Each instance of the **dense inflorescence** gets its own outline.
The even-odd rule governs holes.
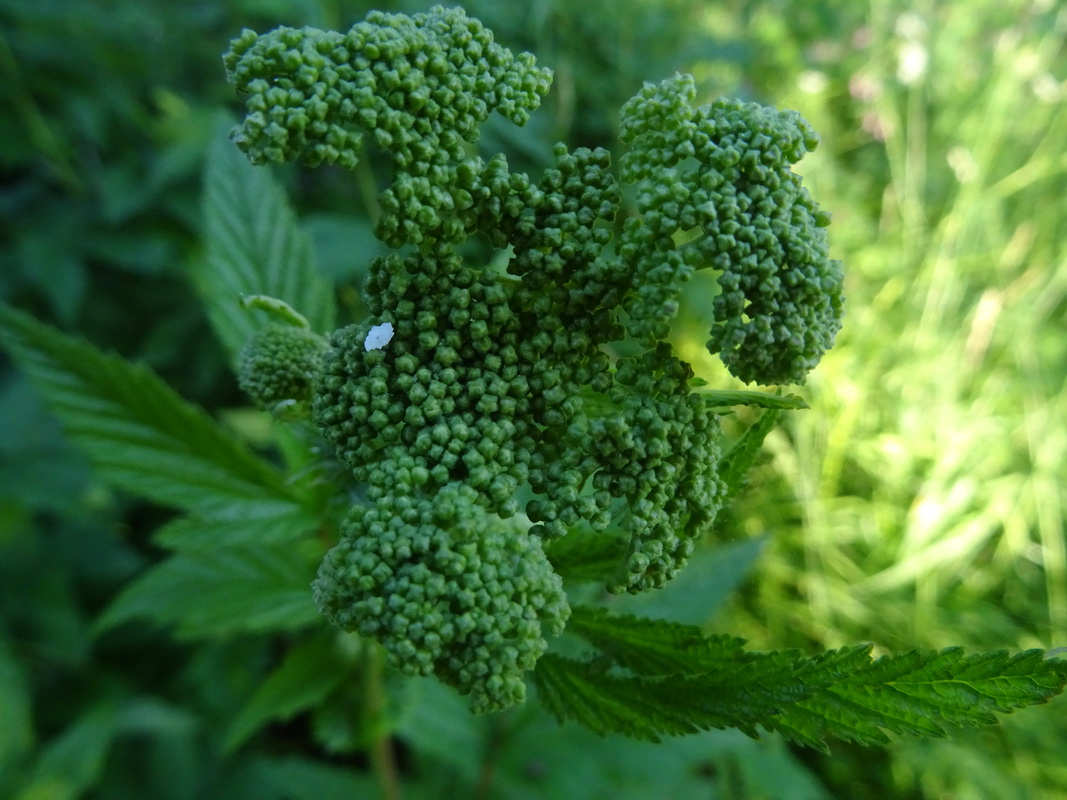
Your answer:
[[[257,332],[238,355],[236,374],[239,386],[263,409],[282,412],[293,415],[306,410],[312,398],[312,386],[321,368],[323,357],[328,348],[325,340],[309,329],[281,323],[271,323]]]
[[[413,674],[434,674],[468,694],[475,710],[499,709],[522,700],[522,679],[569,616],[566,596],[543,547],[570,535],[604,537],[618,557],[601,578],[609,592],[636,592],[662,586],[684,566],[697,540],[710,531],[726,491],[720,476],[719,418],[692,386],[693,369],[676,355],[668,337],[687,281],[700,268],[720,272],[712,344],[734,374],[746,381],[800,382],[832,341],[841,317],[840,269],[827,255],[824,216],[789,167],[817,142],[811,129],[797,115],[724,100],[695,108],[692,80],[681,76],[642,89],[622,110],[622,139],[629,144],[617,179],[608,150],[555,146],[553,163],[539,179],[511,170],[503,154],[483,160],[462,150],[493,108],[521,125],[547,89],[549,72],[493,43],[491,34],[457,8],[410,16],[373,14],[346,35],[284,28],[262,37],[245,31],[226,58],[232,81],[249,92],[249,114],[234,137],[254,161],[304,160],[352,166],[368,141],[391,157],[394,177],[380,198],[379,238],[397,249],[373,261],[363,291],[369,318],[334,332],[313,388],[312,418],[362,489],[315,581],[315,599],[330,621],[382,642],[394,667]],[[473,263],[462,245],[474,236],[503,255],[493,264]],[[634,186],[634,211],[614,240],[626,184]]]
[[[562,535],[580,523],[607,534],[614,527],[627,542],[626,556],[616,573],[605,582],[607,590],[635,592],[663,586],[686,564],[696,538],[708,532],[720,506],[724,488],[719,477],[719,418],[706,407],[703,397],[691,391],[689,381],[694,375],[689,365],[672,355],[670,346],[661,342],[654,350],[618,362],[613,386],[588,414],[583,412],[569,425],[560,445],[543,461],[544,472],[530,481],[544,496],[529,505],[530,518],[540,522],[545,534]],[[590,491],[580,491],[588,483]]]
[[[536,66],[530,53],[517,55],[495,43],[491,32],[459,10],[434,7],[428,13],[409,15],[373,12],[346,33],[281,27],[262,36],[245,29],[225,57],[228,78],[246,97],[247,116],[233,138],[255,164],[302,160],[307,164],[334,163],[352,169],[368,145],[387,155],[395,170],[395,182],[382,193],[378,235],[389,244],[462,236],[462,213],[472,207],[471,186],[461,175],[479,172],[479,160],[466,158],[465,144],[477,141],[480,126],[494,110],[520,126],[548,92],[552,72]]]
[[[524,673],[532,668],[546,647],[543,631],[555,636],[561,633],[570,612],[560,578],[553,570],[537,538],[481,509],[473,488],[454,482],[433,495],[416,498],[400,492],[382,496],[372,505],[356,505],[343,525],[340,543],[327,554],[315,585],[315,598],[325,615],[338,626],[377,639],[385,646],[390,664],[408,675],[435,675],[470,696],[473,711],[500,710],[525,698]]]
[[[795,111],[781,111],[725,98],[693,109],[695,91],[692,76],[677,75],[658,84],[648,84],[622,109],[620,137],[632,147],[621,162],[623,181],[637,184],[639,214],[628,220],[619,250],[637,276],[636,300],[626,307],[632,318],[630,333],[642,340],[665,339],[683,286],[697,268],[719,270],[721,293],[712,300],[715,322],[708,345],[738,379],[766,384],[801,382],[833,343],[842,316],[842,277],[840,263],[829,258],[826,231],[830,216],[819,209],[790,167],[819,143],[816,133]],[[678,246],[679,237],[691,240]]]
[[[485,509],[508,517],[516,513],[515,491],[526,479],[533,444],[527,371],[519,367],[519,321],[508,284],[491,272],[476,273],[452,253],[381,257],[373,265],[366,298],[381,317],[335,332],[314,403],[315,419],[359,482],[369,484],[372,496],[417,490],[430,495],[456,480],[474,490]],[[366,349],[365,340],[371,326],[379,321],[390,321],[396,334],[382,349]],[[411,464],[402,478],[397,466]]]

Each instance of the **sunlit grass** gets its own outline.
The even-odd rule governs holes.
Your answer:
[[[788,427],[767,441],[770,457],[740,517],[740,533],[770,532],[774,541],[746,598],[717,622],[737,627],[761,645],[834,646],[867,639],[882,650],[962,644],[978,648],[1058,647],[1067,644],[1067,552],[1063,516],[1067,499],[1067,198],[1064,179],[1067,162],[1067,10],[1052,2],[871,2],[867,24],[851,41],[827,43],[833,59],[807,53],[768,100],[801,110],[823,134],[824,145],[801,166],[814,195],[835,214],[830,238],[848,273],[848,318],[837,345],[804,389],[813,410],[794,414]],[[900,785],[921,784],[931,797],[1038,797],[1042,786],[1067,793],[1067,774],[1058,765],[1067,742],[1061,715],[1051,711],[1021,724],[1044,730],[1044,737],[1023,737],[1012,720],[1002,734],[946,744],[903,746],[896,752]],[[773,16],[780,4],[763,3],[772,40],[788,21]]]

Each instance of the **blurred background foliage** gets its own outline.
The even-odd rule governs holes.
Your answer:
[[[755,648],[822,648],[872,640],[881,651],[954,644],[985,649],[1067,645],[1067,559],[1063,513],[1067,498],[1067,214],[1067,8],[1053,0],[811,0],[587,0],[469,1],[465,7],[514,49],[529,49],[557,72],[553,94],[526,129],[492,125],[482,139],[485,152],[506,149],[514,165],[535,170],[556,142],[612,146],[618,107],[643,81],[691,70],[707,99],[721,93],[799,109],[823,135],[823,146],[801,165],[810,189],[835,216],[831,240],[848,273],[848,319],[838,343],[803,390],[812,407],[773,434],[752,485],[679,587],[647,600],[645,608],[746,637]],[[340,0],[0,0],[0,297],[156,369],[185,395],[225,417],[244,404],[186,278],[200,252],[200,188],[204,151],[238,101],[223,77],[220,55],[243,26],[265,30],[280,24],[346,28],[372,8],[412,13],[431,3]],[[129,626],[95,638],[92,621],[128,579],[161,557],[149,536],[168,513],[101,486],[22,379],[3,360],[0,381],[0,798],[316,798],[374,796],[355,720],[323,714],[272,725],[235,752],[225,752],[220,735],[287,646],[277,637],[186,643],[165,632]],[[512,718],[473,720],[434,684],[396,686],[394,725],[408,797],[1046,798],[1067,796],[1067,718],[1062,701],[1008,718],[1002,727],[874,750],[837,746],[829,758],[721,731],[655,746],[589,737],[546,721],[533,705]],[[360,175],[279,171],[345,306],[358,314],[355,288],[373,252]],[[701,352],[707,313],[698,302],[688,313],[678,344],[713,381],[722,374]]]

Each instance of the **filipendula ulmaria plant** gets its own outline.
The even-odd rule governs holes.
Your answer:
[[[309,594],[329,622],[382,644],[390,665],[406,675],[433,675],[466,695],[478,713],[523,703],[529,672],[545,705],[561,719],[648,739],[713,727],[764,728],[819,748],[831,737],[882,742],[886,731],[941,736],[944,726],[991,723],[993,713],[1046,700],[1063,689],[1067,665],[1036,651],[963,656],[957,649],[871,658],[869,645],[808,655],[746,652],[738,639],[571,603],[565,588],[596,581],[611,594],[659,589],[677,575],[735,492],[781,412],[804,405],[790,394],[706,389],[671,344],[671,326],[698,270],[714,272],[720,291],[707,299],[714,319],[707,344],[737,379],[766,386],[801,384],[833,342],[842,319],[842,271],[827,249],[828,214],[818,208],[791,167],[819,140],[797,113],[723,99],[696,106],[693,78],[681,74],[645,86],[621,109],[618,177],[607,149],[554,147],[554,164],[537,177],[511,170],[505,155],[475,156],[479,127],[494,111],[522,126],[549,90],[551,73],[527,54],[514,55],[460,9],[437,8],[410,16],[374,12],[345,33],[287,28],[238,36],[223,61],[248,111],[231,137],[252,163],[334,164],[350,170],[369,157],[390,167],[374,230],[389,252],[373,260],[362,293],[369,316],[336,331],[322,280],[310,271],[310,248],[261,173],[239,174],[228,154],[218,155],[208,174],[209,267],[196,275],[216,329],[233,354],[241,385],[261,407],[298,426],[306,416],[333,453],[309,447],[287,480],[223,436],[138,371],[151,397],[115,391],[112,379],[128,368],[8,310],[3,317],[4,339],[117,481],[188,511],[160,539],[180,552],[120,598],[100,624],[152,613],[192,635],[306,626]],[[301,536],[323,525],[339,502],[344,516],[310,588],[299,582]],[[742,403],[764,410],[751,427],[725,446],[719,415]],[[128,433],[127,451],[144,461],[136,474],[116,468],[114,448],[101,445],[112,428]],[[565,629],[590,648],[585,658],[545,652]],[[132,408],[143,428],[101,424]],[[472,258],[468,241],[507,255],[490,261]],[[150,609],[165,589],[182,597],[164,612]],[[203,589],[204,574],[227,584],[223,595]],[[98,403],[66,402],[72,385]],[[319,675],[326,693],[337,680]],[[254,723],[241,719],[236,739]]]

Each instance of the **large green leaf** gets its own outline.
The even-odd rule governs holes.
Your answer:
[[[310,585],[315,575],[314,559],[306,558],[289,543],[271,547],[261,544],[174,555],[148,571],[126,587],[94,626],[98,632],[133,619],[149,619],[161,625],[173,625],[181,637],[194,638],[301,629],[322,619],[313,601]]]
[[[816,660],[798,663],[796,673],[809,691],[766,725],[793,740],[818,748],[826,738],[848,739],[866,744],[889,741],[883,729],[895,733],[939,737],[946,736],[945,726],[975,726],[996,724],[995,714],[1043,702],[1062,691],[1067,677],[1067,662],[1044,658],[1042,650],[1028,650],[1013,655],[1004,650],[965,656],[961,648],[954,647],[935,652],[915,650],[870,660],[869,653],[860,667],[845,674],[820,674]]]
[[[743,650],[741,639],[703,635],[698,627],[611,614],[599,609],[575,608],[568,629],[594,645],[599,652],[585,661],[550,654],[540,659],[533,675],[542,701],[560,720],[573,719],[598,733],[616,732],[648,740],[710,728],[735,727],[753,736],[759,726],[776,731],[796,742],[825,751],[830,738],[874,745],[888,741],[887,732],[921,736],[945,736],[947,726],[977,726],[995,723],[995,714],[1046,701],[1063,690],[1067,677],[1067,661],[1045,658],[1042,650],[1031,650],[1013,655],[1003,651],[965,656],[958,647],[935,652],[909,651],[872,660],[869,645],[856,645],[807,657],[795,651],[760,653]]]
[[[251,166],[243,154],[220,132],[209,151],[205,169],[204,219],[206,251],[204,259],[194,267],[193,277],[219,339],[233,357],[266,319],[260,312],[252,313],[242,308],[239,301],[243,295],[265,295],[282,300],[305,317],[316,332],[327,333],[333,331],[335,312],[332,284],[317,269],[309,237],[299,227],[284,194],[267,168]]]
[[[71,437],[90,457],[106,479],[125,490],[166,505],[207,512],[240,500],[293,499],[282,473],[258,457],[200,409],[186,402],[149,369],[103,352],[84,341],[67,336],[13,308],[0,304],[0,342],[10,351],[21,368],[42,393],[48,406],[58,415]]]

